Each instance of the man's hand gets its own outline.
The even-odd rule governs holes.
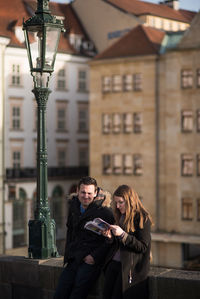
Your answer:
[[[95,264],[94,258],[90,255],[88,255],[83,259],[86,264],[90,264],[91,265]]]
[[[112,237],[111,231],[109,228],[108,230],[102,231],[102,235],[105,237],[109,238],[110,240]]]

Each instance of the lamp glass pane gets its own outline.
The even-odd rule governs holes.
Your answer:
[[[46,43],[45,60],[45,69],[47,69],[49,68],[53,70],[55,60],[58,46],[59,38],[60,38],[61,28],[47,27],[46,30]]]
[[[28,27],[27,30],[28,44],[29,42],[30,50],[29,54],[30,60],[30,67],[33,68],[40,68],[41,66],[42,45],[43,37],[42,26],[34,26],[32,27]],[[27,44],[27,49],[29,49],[29,48]]]

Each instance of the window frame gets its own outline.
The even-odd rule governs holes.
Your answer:
[[[102,115],[102,133],[105,134],[110,134],[112,131],[112,114],[104,113]]]
[[[191,154],[181,154],[181,176],[186,177],[192,177],[194,173],[194,162],[193,155]],[[192,167],[191,168],[191,172],[186,171],[186,173],[184,173],[184,167],[188,168]],[[189,163],[191,163],[191,166],[189,165],[187,165]],[[186,165],[183,165],[185,164],[186,162]]]
[[[137,73],[133,74],[133,87],[134,91],[141,91],[143,90],[143,86],[142,73]]]
[[[66,82],[66,71],[64,67],[62,68],[60,68],[57,73],[57,80],[56,89],[59,90],[65,90],[67,89]]]
[[[121,175],[123,172],[123,158],[121,154],[116,153],[112,155],[112,173],[115,175]]]
[[[142,176],[143,174],[143,159],[141,154],[133,154],[133,169],[134,175],[138,176]]]
[[[21,77],[20,66],[21,68],[20,64],[14,64],[13,62],[12,66],[11,79],[11,86],[16,87],[20,87],[21,85],[21,81],[22,79]]]
[[[142,123],[143,125],[142,118],[142,113],[140,112],[134,112],[133,115],[133,127],[134,133],[138,134],[141,133],[142,133]]]
[[[193,111],[191,110],[182,110],[181,113],[181,131],[184,133],[189,133],[193,131],[194,127]],[[190,122],[192,123],[188,126],[188,123],[186,126],[185,122],[189,123]],[[190,126],[192,127],[187,129],[187,125],[188,127]]]
[[[122,92],[123,82],[122,77],[123,76],[119,75],[116,74],[112,76],[112,92],[116,93],[121,92]]]
[[[78,128],[78,133],[88,133],[89,129],[89,113],[88,108],[89,110],[88,103],[89,102],[79,102],[78,105],[77,110],[78,108],[78,126],[77,130]],[[83,112],[85,113],[85,117],[81,116],[82,111]],[[81,125],[84,124],[83,126]]]
[[[123,113],[122,118],[123,116],[123,131],[125,134],[129,134],[133,133],[133,114],[130,112],[126,112],[128,113]]]
[[[115,134],[120,134],[122,130],[122,117],[121,113],[113,113],[112,116],[112,133]]]
[[[132,175],[133,173],[133,155],[128,153],[127,154],[123,154],[123,171],[124,175]],[[126,161],[127,157],[129,161],[129,158],[131,162],[129,166],[128,164],[130,163],[126,163]]]
[[[77,78],[78,78],[77,87],[78,92],[84,92],[82,93],[88,92],[88,73],[86,69],[78,69],[78,73]],[[83,74],[84,72],[85,76],[85,77],[82,78],[81,74]]]
[[[112,173],[112,162],[111,155],[109,154],[103,154],[102,157],[102,171],[103,175],[111,175]]]
[[[194,83],[193,80],[193,73],[192,69],[182,69],[181,72],[181,88],[184,89],[190,89],[192,88]]]
[[[132,74],[127,74],[123,75],[123,90],[124,92],[128,92],[133,91],[133,78]]]
[[[102,93],[110,93],[112,90],[112,77],[110,76],[103,76],[102,79]]]
[[[181,200],[181,214],[182,220],[187,221],[192,221],[194,217],[193,212],[193,202],[192,198],[188,197],[183,197]],[[185,204],[184,202],[185,200]],[[186,213],[186,217],[185,215]]]

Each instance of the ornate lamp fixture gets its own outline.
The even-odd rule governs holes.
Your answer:
[[[50,216],[50,210],[48,206],[48,201],[47,184],[48,180],[47,175],[47,158],[46,135],[46,105],[50,91],[48,87],[50,77],[54,69],[54,65],[56,57],[61,31],[64,31],[63,25],[62,21],[51,15],[49,8],[49,0],[38,0],[35,15],[23,23],[23,27],[28,55],[31,75],[33,76],[34,88],[32,91],[34,93],[37,103],[38,118],[37,133],[37,200],[34,220],[29,220],[29,245],[28,252],[30,258],[43,259],[58,256],[56,245],[55,228],[55,221]]]

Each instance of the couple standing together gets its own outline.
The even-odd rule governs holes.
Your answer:
[[[141,298],[145,299],[148,298],[147,276],[149,271],[151,238],[150,233],[150,229],[152,221],[150,215],[143,206],[136,192],[130,187],[126,185],[119,186],[114,192],[112,202],[109,194],[98,187],[95,179],[90,177],[84,177],[79,181],[76,194],[69,199],[69,210],[67,222],[67,235],[64,259],[64,269],[60,276],[54,297],[54,299],[86,299],[91,289],[103,270],[104,274],[104,282],[103,299]],[[110,229],[99,235],[84,228],[85,224],[96,218],[100,218],[111,224]]]

